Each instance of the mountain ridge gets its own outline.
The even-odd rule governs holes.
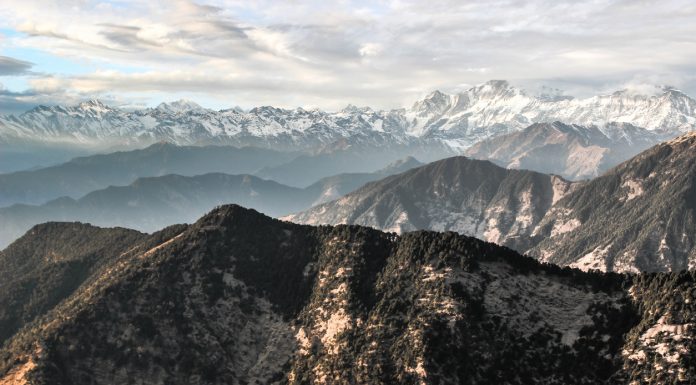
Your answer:
[[[489,161],[472,159],[461,156],[433,162],[421,167],[368,184],[341,198],[283,218],[287,220],[316,225],[345,223],[369,226],[390,231],[403,232],[424,229],[439,231],[456,231],[522,250],[531,243],[531,235],[536,225],[553,204],[579,184],[562,178],[526,170],[506,170]]]
[[[653,271],[692,269],[696,268],[696,241],[688,229],[696,225],[696,196],[694,175],[696,175],[696,132],[692,132],[655,146],[620,164],[601,176],[581,186],[565,200],[560,201],[539,225],[537,236],[547,238],[529,252],[541,259],[556,263],[572,262],[572,266],[597,269],[639,272],[644,270]],[[561,254],[576,256],[571,262]],[[612,223],[614,218],[622,218],[621,224]],[[553,231],[561,228],[573,231]],[[605,197],[598,201],[595,196]]]
[[[0,348],[0,380],[34,384],[129,383],[135,381],[214,384],[231,383],[403,383],[408,384],[458,382],[519,384],[561,382],[567,384],[626,383],[660,383],[675,377],[685,380],[696,374],[696,368],[689,359],[692,353],[695,277],[692,273],[633,276],[584,272],[540,263],[499,246],[452,233],[416,232],[398,236],[358,226],[312,227],[278,221],[232,204],[215,209],[192,225],[173,229],[156,241],[118,256],[52,309],[24,327]]]

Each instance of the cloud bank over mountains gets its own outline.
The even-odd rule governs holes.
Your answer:
[[[212,108],[265,105],[338,109],[349,103],[384,108],[398,107],[434,89],[455,92],[492,78],[504,78],[528,89],[561,88],[574,95],[583,96],[621,88],[644,89],[646,85],[668,85],[696,94],[696,80],[691,52],[696,51],[696,5],[686,1],[600,1],[579,3],[571,1],[488,1],[427,3],[403,1],[326,3],[321,2],[153,1],[146,2],[70,0],[51,2],[9,0],[0,5],[0,97],[8,110],[41,103],[73,102],[96,97],[129,106],[148,105],[185,96]]]

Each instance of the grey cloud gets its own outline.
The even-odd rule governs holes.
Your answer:
[[[74,105],[82,101],[97,98],[110,105],[124,105],[129,103],[122,99],[108,93],[81,93],[63,89],[56,90],[52,92],[46,92],[30,89],[18,92],[9,90],[5,88],[0,83],[0,115],[20,114],[41,105],[47,106],[60,105]],[[135,102],[142,102],[136,99]],[[129,102],[133,104],[133,99]]]
[[[245,31],[252,29],[249,27],[242,27],[238,24],[231,21],[223,20],[214,20],[209,23],[215,26],[219,31],[223,31],[229,34],[230,37],[241,39],[247,39],[248,37]]]
[[[137,26],[106,23],[97,24],[101,29],[99,34],[122,51],[143,53],[147,56],[165,58],[173,53],[187,55],[196,55],[206,57],[223,58],[231,55],[248,54],[257,49],[246,34],[249,29],[227,20],[195,20],[195,25],[204,31],[197,31],[193,28],[185,26],[162,37],[163,42],[144,39],[139,34],[143,29]],[[174,42],[186,42],[190,47],[177,46]]]
[[[73,43],[82,48],[91,48],[101,50],[116,52],[124,50],[117,49],[103,45],[91,43],[79,38],[72,36],[68,34],[53,30],[39,30],[33,27],[24,27],[19,29],[21,32],[25,33],[31,37],[38,37],[51,38]]]
[[[28,73],[31,68],[33,64],[29,62],[5,56],[0,56],[0,76],[4,76],[21,75]]]
[[[42,95],[32,90],[22,91],[24,92],[16,92],[4,89],[0,83],[0,114],[16,114],[21,113],[35,107],[39,104],[38,99],[44,99],[45,95]],[[59,100],[55,100],[56,103],[46,103],[49,104],[58,104]]]
[[[116,44],[126,50],[131,51],[139,51],[149,49],[159,46],[159,45],[152,42],[140,39],[137,35],[141,28],[132,26],[109,24],[100,24],[104,29],[98,33],[105,37],[111,42]]]

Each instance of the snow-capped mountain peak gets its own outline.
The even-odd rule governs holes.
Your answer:
[[[105,104],[101,101],[97,99],[93,99],[79,103],[80,104],[76,107],[83,110],[98,111],[103,112],[110,111],[111,109],[112,108]]]
[[[425,98],[414,103],[410,110],[417,116],[428,119],[434,116],[438,116],[444,114],[451,108],[452,100],[452,96],[444,93],[438,90],[436,90],[427,95]]]
[[[483,98],[484,97],[490,98],[502,95],[513,94],[518,94],[523,93],[523,91],[512,86],[508,81],[504,80],[491,80],[480,85],[474,87],[468,91],[466,91],[474,95],[478,95]]]
[[[198,104],[190,100],[185,99],[181,99],[176,101],[168,103],[162,103],[157,106],[156,110],[163,112],[176,114],[179,113],[185,113],[191,111],[205,111],[205,109]]]
[[[352,104],[349,104],[341,110],[340,109],[340,113],[347,114],[369,113],[374,113],[374,110],[368,106],[359,107]]]

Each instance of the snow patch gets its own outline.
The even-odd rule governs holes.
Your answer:
[[[684,335],[693,327],[694,323],[678,324],[668,324],[666,321],[666,316],[663,315],[657,322],[657,323],[650,328],[644,333],[641,335],[640,340],[644,342],[648,342],[655,339],[659,335],[662,333],[666,333],[668,337],[679,340]]]
[[[156,252],[157,251],[165,247],[173,242],[183,236],[183,232],[174,237],[150,249],[141,255],[141,258],[145,258],[150,256]]]
[[[629,201],[644,194],[644,190],[641,182],[634,180],[625,180],[621,186],[622,188],[626,190],[626,196],[619,199],[622,201]]]
[[[573,231],[581,225],[581,222],[577,219],[574,218],[563,221],[557,221],[555,222],[551,231],[551,237],[552,237]]]
[[[678,365],[683,357],[690,355],[690,348],[693,344],[693,339],[691,331],[694,327],[694,323],[676,324],[671,324],[667,322],[668,316],[662,315],[657,322],[644,332],[639,338],[637,347],[631,350],[624,349],[622,353],[628,360],[651,364],[654,371],[660,371],[667,370],[671,373],[675,372],[675,365]],[[681,379],[683,369],[677,366],[676,371]],[[668,370],[665,365],[671,366]],[[657,357],[661,359],[654,359]]]
[[[612,245],[611,243],[603,248],[599,246],[576,261],[568,265],[573,268],[577,268],[584,271],[593,270],[599,270],[605,272],[607,271],[607,264],[606,257]]]
[[[395,232],[399,235],[403,231],[405,226],[410,223],[409,221],[408,212],[402,211],[398,216],[392,223],[390,227],[383,230],[386,232]]]

